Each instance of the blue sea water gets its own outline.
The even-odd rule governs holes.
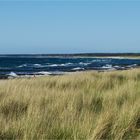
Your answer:
[[[137,67],[140,66],[140,59],[135,59],[115,58],[76,58],[70,57],[72,58],[56,57],[34,57],[36,56],[29,57],[11,56],[13,57],[7,56],[3,57],[0,57],[0,75],[6,75],[12,72],[17,74],[18,75],[27,75],[42,74],[45,72],[53,73],[66,72],[82,71],[89,70],[110,70],[114,69],[119,70]]]

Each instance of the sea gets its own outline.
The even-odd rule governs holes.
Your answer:
[[[96,70],[100,71],[111,70],[124,70],[132,68],[135,68],[140,66],[140,59],[134,59],[119,57],[115,58],[111,57],[105,58],[98,58],[94,57],[90,58],[82,57],[60,57],[62,56],[57,57],[37,56],[19,56],[21,55],[15,56],[6,56],[2,55],[4,56],[0,56],[0,75],[22,76],[27,75],[57,75],[62,74],[68,72],[84,71],[89,70]]]

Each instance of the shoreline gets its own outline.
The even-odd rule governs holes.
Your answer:
[[[27,78],[28,79],[33,78],[46,77],[50,76],[48,77],[59,76],[70,75],[82,73],[91,72],[103,73],[108,72],[114,72],[121,71],[119,72],[124,71],[133,70],[140,69],[140,67],[136,67],[138,68],[130,68],[119,70],[115,69],[101,70],[88,70],[78,71],[68,72],[64,72],[60,74],[43,74],[45,75],[42,74],[38,75],[40,74],[34,75],[22,75],[12,76],[4,75],[0,75],[0,80],[4,80],[15,79],[20,79]]]

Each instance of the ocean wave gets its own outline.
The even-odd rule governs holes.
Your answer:
[[[45,71],[41,71],[33,74],[38,75],[62,75],[66,73],[62,71],[50,71],[52,72]]]
[[[75,65],[72,63],[67,63],[57,64],[53,64],[47,63],[45,64],[23,64],[16,67],[19,68],[39,68],[52,67],[62,67]]]
[[[112,67],[115,68],[117,70],[125,69],[124,68],[124,67],[116,65]]]
[[[51,67],[57,67],[59,65],[57,64],[52,64],[47,66]]]
[[[134,68],[138,66],[137,64],[131,64],[133,65],[128,65],[127,68]]]
[[[106,66],[102,66],[103,69],[109,69],[113,68],[113,66],[108,64],[104,65]]]
[[[31,68],[33,67],[34,68],[40,68],[47,67],[47,65],[39,64],[21,64],[23,65],[19,65],[18,68],[27,68],[25,67],[29,68],[27,67]]]
[[[35,74],[46,75],[51,75],[52,73],[44,71],[39,72],[35,73]]]
[[[18,75],[14,72],[9,72],[11,73],[7,74],[8,76],[13,77],[18,77]]]
[[[79,65],[87,66],[88,65],[92,63],[90,63],[80,62]]]
[[[44,65],[38,64],[33,64],[34,67],[42,67]]]
[[[17,68],[27,67],[27,64],[23,64],[16,67],[19,67]]]
[[[74,68],[71,70],[84,70],[84,68],[78,67]]]
[[[105,64],[107,65],[101,67],[101,69],[108,70],[116,70],[117,69],[117,65],[116,68],[109,64]],[[120,69],[119,67],[118,69]]]
[[[73,65],[73,63],[64,63],[60,64],[53,64],[47,66],[49,67],[55,67],[68,66]]]

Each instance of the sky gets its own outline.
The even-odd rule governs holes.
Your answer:
[[[74,0],[41,0],[32,0],[28,1],[20,0],[0,0],[0,54],[18,54],[53,53],[116,53],[133,52],[140,53],[140,0]]]

